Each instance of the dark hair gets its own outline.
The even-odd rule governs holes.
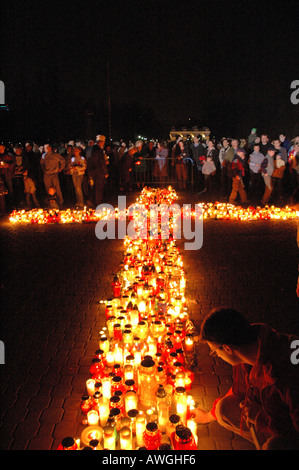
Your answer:
[[[249,322],[245,319],[241,313],[231,308],[219,308],[211,311],[209,315],[204,320],[201,327],[200,337],[202,341],[207,341],[234,346],[240,346],[252,343],[255,339],[254,331]]]

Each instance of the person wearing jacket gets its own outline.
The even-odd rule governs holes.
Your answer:
[[[260,144],[254,142],[253,151],[249,156],[248,162],[250,174],[250,199],[255,202],[260,201],[263,193],[264,188],[263,181],[261,174],[261,165],[264,160],[264,155],[260,151]]]
[[[272,194],[273,188],[272,177],[274,169],[274,157],[277,152],[275,148],[271,143],[266,154],[266,155],[261,165],[261,170],[265,185],[264,195],[263,195],[261,203],[262,205],[266,205],[269,201]]]
[[[241,203],[248,203],[247,195],[244,184],[244,180],[246,169],[246,152],[244,148],[238,148],[235,156],[233,160],[231,169],[232,173],[232,189],[229,198],[229,203],[234,204],[236,201],[238,194],[240,195]]]
[[[276,198],[277,198],[280,203],[281,203],[283,199],[282,182],[283,177],[286,166],[285,162],[282,158],[281,154],[277,153],[275,156],[274,163],[274,168],[272,176],[272,181],[273,189],[271,197],[274,202]]]
[[[59,204],[62,205],[63,203],[63,198],[60,186],[59,178],[59,174],[65,167],[65,158],[57,152],[53,152],[51,144],[47,144],[44,146],[45,152],[41,158],[40,162],[44,175],[44,183],[47,194],[49,193],[49,188],[53,186],[56,190],[57,195],[59,200]]]
[[[73,157],[71,158],[69,167],[72,178],[73,183],[76,196],[76,203],[78,207],[82,209],[84,204],[84,201],[82,187],[83,179],[87,165],[86,160],[82,155],[82,147],[75,146],[73,150]]]
[[[229,391],[222,397],[217,398],[209,412],[198,408],[193,413],[197,422],[202,424],[211,422],[216,420],[222,426],[254,443],[258,449],[269,450],[299,450],[299,375],[298,371],[299,337],[277,331],[265,323],[258,323],[250,324],[241,313],[231,308],[219,308],[213,310],[204,320],[201,326],[200,339],[208,345],[211,351],[210,355],[219,357],[231,365],[233,373],[233,383]]]
[[[202,167],[204,158],[206,154],[206,151],[203,145],[199,140],[198,136],[194,136],[192,144],[190,146],[189,154],[195,164],[194,169],[194,181],[196,190],[199,191],[203,189],[204,185],[204,179],[202,173]]]
[[[94,193],[94,202],[97,207],[100,203],[101,204],[103,198],[105,183],[105,181],[108,176],[108,172],[107,165],[105,157],[104,149],[106,137],[102,135],[98,135],[96,139],[96,143],[93,147],[90,156],[87,161],[87,170],[90,180],[92,188],[92,192]]]
[[[147,179],[147,162],[146,157],[147,153],[142,140],[138,140],[135,144],[135,147],[137,150],[134,155],[134,160],[133,164],[134,170],[134,175],[136,179],[137,187],[137,188],[141,188],[144,186]]]
[[[187,147],[181,138],[173,148],[172,155],[172,165],[175,166],[175,171],[176,177],[178,184],[179,189],[186,189],[187,174],[187,170],[185,162],[185,160],[187,156]]]

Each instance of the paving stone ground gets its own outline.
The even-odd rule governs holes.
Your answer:
[[[111,297],[111,281],[122,260],[123,244],[118,240],[100,241],[95,237],[95,224],[71,225],[11,225],[6,218],[0,222],[2,276],[0,286],[2,299],[0,340],[5,343],[5,364],[0,366],[0,389],[1,397],[0,424],[0,450],[47,450],[56,449],[62,438],[69,435],[77,436],[80,429],[79,404],[86,382],[93,353],[98,347],[98,334],[105,322],[100,300]],[[266,322],[278,329],[299,334],[298,301],[295,293],[298,257],[296,241],[296,223],[292,221],[276,221],[242,222],[207,220],[204,224],[203,247],[197,251],[185,251],[183,240],[178,242],[182,250],[187,281],[187,297],[191,316],[198,330],[203,318],[213,307],[227,305],[239,309],[252,322]],[[210,358],[206,345],[197,345],[198,364],[192,391],[198,403],[206,409],[210,408],[215,398],[229,390],[231,382],[231,367],[219,359]],[[247,441],[222,428],[215,422],[198,428],[199,448],[205,450],[245,450],[254,448]],[[179,203],[197,203],[194,193],[179,193]],[[139,193],[135,193],[131,195],[132,203]]]

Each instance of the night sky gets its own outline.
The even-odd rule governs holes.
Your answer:
[[[291,103],[291,82],[299,78],[298,53],[298,1],[282,2],[278,8],[270,1],[193,1],[171,2],[167,0],[141,2],[109,1],[83,1],[46,2],[9,0],[1,9],[2,67],[1,76],[6,88],[6,101],[10,111],[1,115],[2,140],[9,139],[54,139],[89,138],[104,132],[113,139],[134,138],[139,134],[158,138],[167,136],[172,126],[207,126],[218,139],[224,136],[248,136],[252,127],[257,127],[259,132],[267,132],[274,137],[281,131],[286,132],[290,138],[299,133],[299,106]]]

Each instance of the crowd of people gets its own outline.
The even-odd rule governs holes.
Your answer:
[[[223,138],[217,143],[213,138],[202,141],[197,137],[184,140],[180,137],[175,141],[149,141],[139,140],[135,142],[121,140],[113,142],[100,135],[87,142],[77,141],[55,144],[49,142],[41,146],[29,141],[24,144],[0,144],[0,216],[4,215],[7,211],[34,208],[54,208],[75,207],[80,209],[86,206],[96,208],[108,195],[123,193],[149,185],[166,185],[171,184],[178,189],[192,189],[198,193],[200,198],[224,201],[232,203],[265,205],[271,203],[284,206],[291,198],[293,193],[299,185],[299,135],[289,141],[283,133],[276,138],[271,138],[266,134],[258,135],[257,130],[253,128],[247,139]]]

